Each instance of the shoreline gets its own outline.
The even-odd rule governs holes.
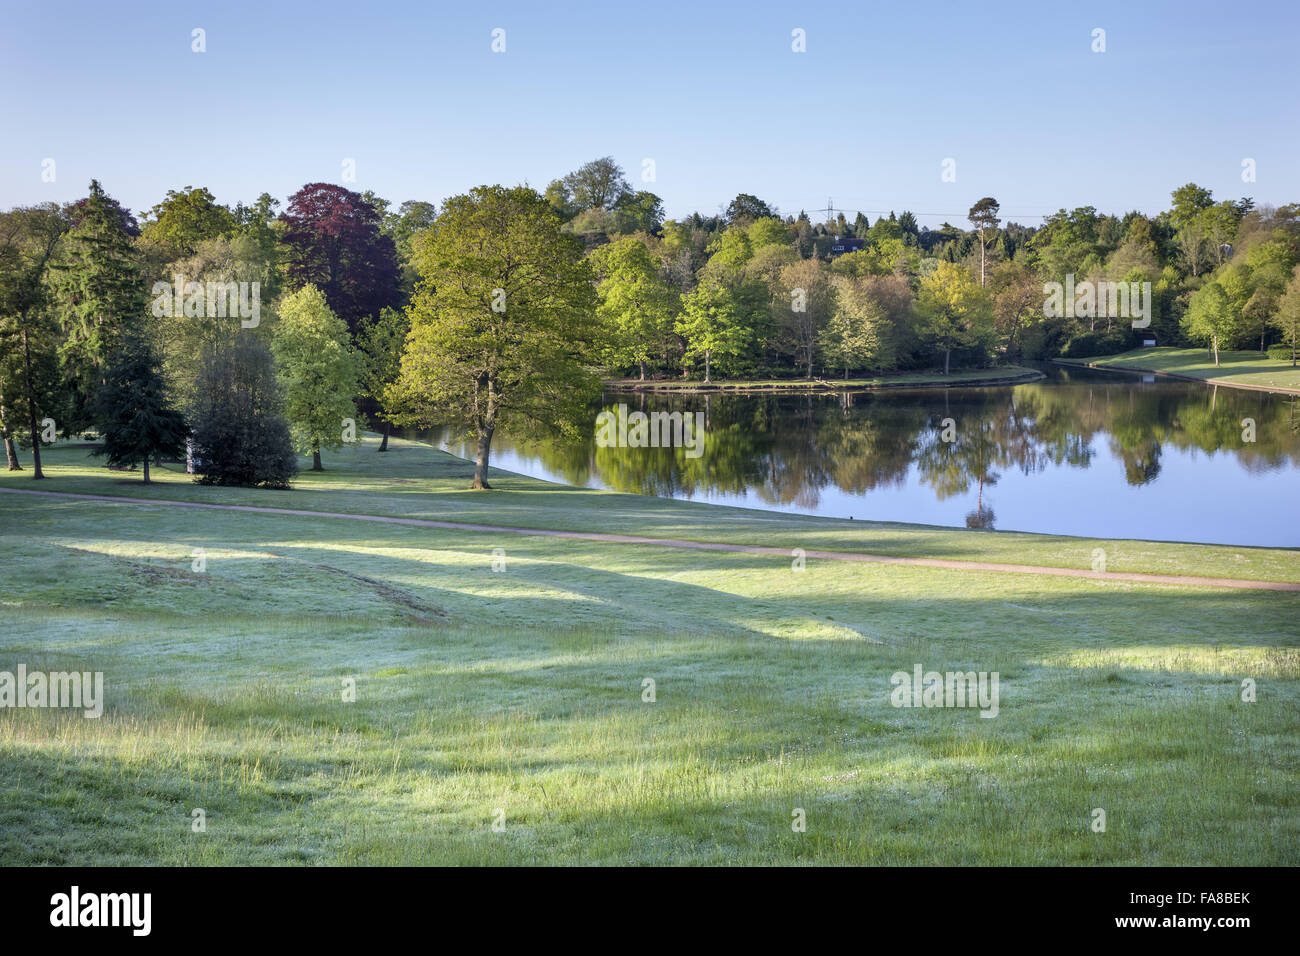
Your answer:
[[[602,389],[618,392],[703,393],[725,392],[734,394],[781,393],[825,393],[881,391],[899,389],[943,388],[1023,384],[1047,378],[1043,372],[1016,366],[1020,369],[1018,374],[995,376],[963,376],[958,374],[919,381],[878,381],[873,379],[832,381],[816,378],[809,380],[792,380],[788,382],[740,382],[716,381],[711,383],[670,381],[608,380],[602,382]]]
[[[1256,385],[1213,378],[1206,378],[1180,373],[1128,366],[1117,366],[1079,360],[1054,358],[1050,360],[1053,364],[1069,367],[1084,368],[1119,373],[1154,375],[1212,386],[1290,395],[1300,395],[1300,389],[1277,386]]]

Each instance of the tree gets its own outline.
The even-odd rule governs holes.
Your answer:
[[[944,376],[950,373],[950,357],[953,349],[974,347],[984,341],[991,331],[992,311],[987,298],[968,270],[954,263],[940,262],[935,271],[921,281],[917,302],[917,311],[923,337],[944,354]]]
[[[687,342],[686,359],[703,357],[705,364],[705,382],[710,384],[712,363],[715,356],[738,356],[750,339],[748,331],[741,321],[734,297],[726,287],[716,283],[705,283],[683,298],[683,311],[676,321],[675,329]]]
[[[347,325],[330,309],[322,291],[310,284],[283,299],[279,308],[280,317],[273,336],[272,349],[284,391],[285,411],[300,449],[312,452],[312,471],[322,471],[321,448],[341,448],[345,418],[355,422],[357,413],[353,398],[358,389],[358,362],[350,349]]]
[[[546,199],[528,187],[481,186],[446,201],[439,219],[415,241],[414,258],[421,277],[407,314],[411,324],[397,382],[384,393],[401,423],[427,425],[452,423],[475,436],[477,448],[472,489],[487,489],[492,437],[499,426],[522,420],[572,436],[599,384],[588,363],[595,335],[593,276],[578,241],[560,232],[561,222]]]
[[[1300,347],[1300,265],[1296,265],[1285,293],[1279,301],[1278,310],[1274,318],[1274,324],[1281,333],[1285,342],[1291,345],[1293,367],[1297,366],[1297,352]]]
[[[986,231],[996,231],[1000,221],[998,214],[1001,206],[993,197],[984,197],[977,201],[969,211],[968,218],[978,233],[980,246],[980,286],[984,287],[986,283],[986,272],[985,265],[987,242]]]
[[[1238,203],[1223,201],[1210,207],[1201,213],[1202,227],[1206,237],[1214,251],[1217,265],[1222,265],[1224,261],[1224,253],[1235,239],[1242,218],[1249,208],[1249,200]]]
[[[996,266],[991,277],[991,288],[995,327],[999,335],[1005,338],[1005,354],[1009,359],[1017,354],[1017,335],[1022,327],[1042,318],[1043,312],[1043,286],[1034,272],[1021,262],[1017,260],[1004,262]]]
[[[574,201],[571,190],[563,179],[555,179],[547,186],[544,195],[556,216],[563,222],[567,222],[576,216],[581,210]]]
[[[243,334],[268,335],[272,322],[263,322],[262,303],[269,301],[275,267],[274,248],[268,250],[254,234],[246,233],[200,241],[191,255],[168,264],[163,274],[166,281],[154,287],[155,297],[150,310],[154,315],[155,340],[168,389],[181,411],[191,412],[199,378],[198,367],[211,353]],[[176,275],[203,292],[202,298],[176,294],[173,282]]]
[[[773,217],[777,215],[777,210],[752,194],[739,193],[728,205],[725,212],[725,217],[732,226],[745,226],[757,219]]]
[[[103,444],[94,454],[106,456],[108,466],[134,468],[136,464],[143,464],[143,484],[150,484],[150,457],[179,458],[184,452],[188,431],[183,415],[169,405],[157,354],[145,336],[137,330],[128,333],[123,343],[106,368],[105,379],[96,396],[94,404],[96,422],[103,437]]]
[[[272,354],[256,337],[244,334],[207,356],[200,370],[198,396],[193,422],[192,449],[200,484],[287,488],[298,470],[289,427],[282,413],[282,400],[275,377]]]
[[[1206,263],[1205,248],[1208,241],[1208,230],[1209,222],[1205,214],[1213,204],[1211,191],[1191,182],[1173,191],[1172,195],[1173,207],[1168,214],[1169,225],[1174,229],[1177,243],[1193,276],[1198,276]]]
[[[65,254],[52,266],[59,311],[66,337],[60,356],[71,390],[71,405],[61,426],[65,432],[81,430],[90,423],[89,406],[103,378],[103,367],[122,342],[126,329],[144,316],[147,305],[145,285],[127,220],[119,204],[105,193],[98,181],[91,181],[89,196],[73,208],[74,225],[62,246]]]
[[[229,209],[216,203],[210,191],[204,187],[186,187],[181,191],[169,190],[163,202],[152,208],[141,232],[141,240],[168,248],[171,258],[192,254],[199,242],[232,233],[237,225],[235,217]]]
[[[377,451],[386,453],[392,426],[391,416],[385,404],[385,393],[397,380],[400,374],[402,353],[410,325],[405,313],[396,309],[384,308],[377,317],[363,321],[357,336],[358,347],[364,359],[360,380],[362,396],[383,412],[383,436]]]
[[[646,376],[646,367],[657,352],[662,352],[680,299],[661,277],[655,261],[644,244],[635,237],[627,237],[600,247],[591,254],[590,261],[599,279],[597,315],[605,332],[607,360],[613,365],[633,365],[638,367],[642,381]]]
[[[796,262],[784,268],[781,273],[774,309],[781,328],[792,342],[799,360],[806,370],[806,377],[811,380],[816,349],[821,340],[821,334],[834,309],[834,291],[821,261],[810,259]]]
[[[323,292],[331,310],[346,323],[349,330],[355,330],[364,317],[377,315],[382,308],[399,306],[399,273],[395,240],[381,231],[380,212],[358,193],[327,183],[310,183],[293,195],[282,218],[284,225],[285,272],[292,290],[312,283]]]
[[[664,220],[664,209],[662,199],[652,192],[642,190],[625,194],[618,203],[618,208],[628,215],[636,229],[654,235],[661,232]]]
[[[609,155],[589,162],[566,176],[562,181],[578,211],[589,209],[613,209],[631,190],[623,170]]]
[[[824,330],[820,333],[819,343],[827,360],[844,369],[844,378],[848,377],[850,369],[880,367],[892,360],[888,350],[887,315],[885,308],[870,292],[867,281],[847,276],[834,276],[831,280],[835,289],[834,310]]]
[[[436,208],[434,204],[426,201],[407,200],[401,203],[396,213],[385,213],[383,221],[384,227],[394,241],[399,257],[403,263],[409,261],[412,252],[411,243],[415,235],[432,225],[436,218]]]
[[[264,191],[251,206],[245,206],[242,202],[237,204],[233,214],[236,223],[235,236],[251,238],[258,246],[260,253],[258,259],[267,264],[268,269],[262,285],[262,291],[270,300],[278,296],[280,287],[280,274],[279,263],[280,253],[277,227],[284,228],[277,218],[277,212],[280,202]]]
[[[1230,298],[1221,284],[1212,281],[1196,292],[1191,298],[1188,309],[1182,320],[1184,330],[1190,338],[1208,341],[1217,368],[1219,365],[1219,352],[1221,342],[1229,341],[1237,331],[1237,322]]]
[[[17,208],[0,215],[0,347],[0,423],[10,470],[19,470],[14,435],[15,427],[7,418],[7,402],[22,402],[27,413],[27,427],[32,445],[34,480],[44,479],[40,455],[40,414],[57,385],[57,354],[59,334],[48,307],[50,299],[47,274],[69,227],[68,216],[53,203],[27,208]]]

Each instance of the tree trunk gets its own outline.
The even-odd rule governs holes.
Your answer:
[[[1212,344],[1215,368],[1220,367],[1218,339],[1216,335],[1212,339]]]
[[[323,467],[321,461],[319,443],[314,443],[312,448],[313,460],[312,471],[322,471]]]
[[[144,457],[143,464],[143,483],[147,485],[151,483],[150,474],[150,463],[147,455]]]
[[[640,372],[640,380],[645,382],[646,376],[646,368],[644,360],[639,362]]]
[[[705,350],[706,372],[705,383],[711,383],[711,350]]]
[[[386,452],[388,449],[388,444],[391,431],[391,423],[385,422],[380,446],[377,448],[378,452]]]
[[[480,428],[478,438],[474,477],[470,487],[474,490],[491,490],[488,480],[488,476],[490,456],[490,447],[493,435],[493,428]]]
[[[950,371],[950,357],[951,349],[945,349],[945,354],[944,377],[948,376]]]
[[[29,425],[31,430],[33,449],[33,480],[40,480],[44,479],[40,458],[40,435],[38,424],[31,356],[26,326],[26,313],[23,317],[22,337],[29,419]]]
[[[18,461],[16,444],[8,423],[7,409],[0,401],[0,434],[3,438],[8,467],[9,471],[23,470]]]
[[[29,395],[29,426],[31,430],[33,449],[33,480],[40,480],[44,478],[40,457],[40,434],[35,401]]]
[[[985,244],[983,236],[983,232],[981,229],[980,233],[981,255],[981,271],[980,273],[981,287],[985,287],[986,282],[985,275]]]

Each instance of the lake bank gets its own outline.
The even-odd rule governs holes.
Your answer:
[[[955,371],[947,376],[935,373],[906,373],[862,379],[722,380],[707,383],[690,380],[657,380],[621,379],[607,380],[602,384],[611,391],[653,392],[689,394],[710,392],[743,393],[786,393],[799,394],[813,392],[870,391],[916,388],[941,388],[1021,384],[1041,380],[1045,374],[1036,370],[1018,366],[1007,366],[1002,368]]]
[[[1203,349],[1148,348],[1134,350],[1116,355],[1079,359],[1053,359],[1054,364],[1070,367],[1159,375],[1166,378],[1236,388],[1295,395],[1300,395],[1300,369],[1291,367],[1290,363],[1270,359],[1256,352],[1220,352],[1220,364],[1217,368]]]

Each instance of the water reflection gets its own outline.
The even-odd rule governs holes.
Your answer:
[[[565,444],[498,434],[493,465],[571,484],[844,517],[1075,534],[1300,546],[1300,410],[1285,396],[1165,381],[1151,383],[1104,373],[1051,368],[1045,381],[1011,387],[780,396],[606,394],[602,409],[622,403],[643,411],[705,411],[705,453],[694,459],[679,449],[598,447],[594,439]],[[1243,419],[1254,420],[1254,442],[1243,439]],[[444,445],[448,435],[435,431],[420,436]]]

